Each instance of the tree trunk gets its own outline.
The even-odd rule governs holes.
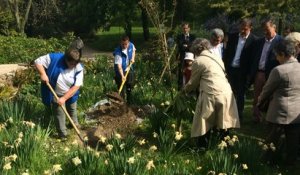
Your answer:
[[[143,32],[143,36],[145,41],[148,41],[150,36],[149,27],[149,23],[147,14],[146,10],[142,7],[140,5],[140,7],[142,11],[141,16],[142,22]]]
[[[132,27],[131,18],[130,20],[127,16],[125,19],[125,26],[124,27],[125,33],[131,40],[132,32]]]
[[[32,0],[28,0],[24,14],[24,16],[21,16],[22,12],[20,12],[19,7],[19,0],[7,0],[10,10],[13,16],[15,17],[16,27],[17,32],[24,34],[25,28],[26,22],[27,24],[29,14],[32,4]],[[24,3],[26,3],[25,0]]]

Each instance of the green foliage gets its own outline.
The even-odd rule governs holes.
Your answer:
[[[111,174],[116,175],[125,173],[126,174],[138,174],[145,168],[141,166],[143,161],[142,162],[140,157],[134,155],[134,151],[133,149],[136,142],[136,138],[132,136],[129,136],[124,139],[119,138],[115,136],[111,139],[108,142],[107,146],[112,146],[112,149],[107,151],[109,152],[106,155],[106,159],[108,163],[105,174]],[[132,157],[134,162],[130,163],[130,158]],[[136,160],[136,159],[140,159],[141,160]]]
[[[9,12],[5,10],[2,11],[1,6],[0,8],[1,12],[0,13],[0,35],[10,35],[15,32],[12,28],[13,22],[14,20],[10,12]]]
[[[70,33],[70,34],[60,40],[56,38],[50,38],[49,40],[45,40],[33,38],[19,37],[14,37],[10,36],[6,37],[0,36],[0,62],[1,64],[8,63],[29,63],[35,59],[39,56],[44,55],[51,52],[63,52],[65,49],[67,47],[74,37],[72,33]]]
[[[181,141],[181,133],[177,131],[177,132],[168,131],[160,129],[160,131],[158,137],[158,145],[163,157],[167,159],[170,157],[175,155],[179,153],[180,150],[181,152],[183,148],[186,143],[186,142]]]
[[[74,151],[73,149],[72,152],[67,156],[67,160],[63,166],[64,166],[62,173],[63,174],[81,175],[84,174],[102,174],[105,170],[106,168],[104,162],[103,157],[100,157],[100,152],[97,152],[88,147],[86,148],[77,147]],[[77,164],[76,162],[76,158],[80,159],[80,164],[77,160]]]
[[[0,167],[4,167],[5,164],[11,163],[12,168],[7,174],[19,174],[24,172],[28,169],[30,174],[40,174],[43,172],[44,166],[48,164],[46,153],[44,150],[44,144],[47,139],[49,135],[49,131],[42,128],[34,123],[29,121],[25,121],[26,107],[28,106],[10,102],[1,102],[0,105],[1,109],[0,120],[1,127],[0,132],[1,141],[0,146],[0,151],[1,159],[6,161],[0,161]],[[1,168],[0,173],[4,175],[7,170]],[[1,126],[5,126],[4,128]]]

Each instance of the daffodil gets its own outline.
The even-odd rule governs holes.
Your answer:
[[[110,151],[113,149],[113,145],[109,144],[107,146],[106,144],[106,148],[109,152]]]
[[[133,157],[131,157],[126,161],[130,164],[134,164],[135,160],[135,158]]]
[[[123,144],[120,144],[120,148],[122,151],[125,147],[125,143],[121,143]]]
[[[234,158],[237,159],[238,158],[238,154],[233,154]]]
[[[197,168],[196,166],[196,170],[198,170],[198,171],[202,169],[202,166],[198,166]]]
[[[60,164],[55,164],[54,166],[53,164],[52,171],[55,173],[61,171],[62,169]]]
[[[157,138],[158,136],[159,135],[155,132],[153,132],[153,138]]]
[[[262,148],[264,151],[268,150],[268,145],[264,144]]]
[[[115,137],[118,139],[121,139],[122,138],[120,134],[119,133],[115,133]]]
[[[74,158],[73,157],[72,161],[75,166],[77,166],[82,163],[78,156]]]
[[[176,128],[176,125],[174,123],[170,126],[174,129]]]
[[[3,167],[3,170],[9,170],[13,167],[11,167],[11,162],[6,163]]]
[[[51,171],[49,170],[45,170],[43,175],[51,175]]]
[[[140,139],[142,140],[138,140],[139,145],[144,145],[146,143],[145,139]]]
[[[157,147],[154,145],[152,145],[149,149],[150,151],[154,151],[153,152],[157,150]]]
[[[152,170],[150,169],[155,168],[155,166],[153,160],[152,160],[148,161],[148,162],[146,166],[146,169],[148,170]]]
[[[274,153],[276,150],[276,148],[274,144],[272,143],[270,144],[270,148]]]
[[[218,146],[218,148],[222,150],[226,147],[227,147],[227,143],[225,141],[221,141],[221,142]]]
[[[105,143],[107,139],[106,137],[102,136],[100,136],[100,141],[103,143]]]
[[[97,158],[100,157],[100,152],[99,151],[95,151],[95,155]]]
[[[176,131],[175,134],[175,140],[179,141],[183,136],[181,132]]]
[[[247,164],[242,164],[242,168],[245,170],[249,169],[248,168]]]

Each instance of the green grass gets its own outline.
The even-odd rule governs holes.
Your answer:
[[[113,52],[114,48],[119,45],[120,39],[125,33],[123,28],[121,27],[111,27],[109,31],[99,31],[94,38],[89,41],[88,42],[92,48],[102,51],[109,52]],[[137,49],[138,50],[139,50],[146,47],[147,43],[148,42],[144,40],[143,35],[143,31],[142,27],[133,27],[132,30],[132,35],[131,42],[133,42]],[[150,40],[155,34],[155,28],[149,28],[150,32]]]

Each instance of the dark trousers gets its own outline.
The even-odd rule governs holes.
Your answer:
[[[300,129],[300,124],[290,124],[284,125],[280,124],[268,123],[268,126],[269,134],[266,139],[267,144],[273,143],[278,151],[280,147],[280,136],[283,132],[285,134],[286,156],[285,164],[290,165],[294,165],[297,158],[298,147],[299,143]],[[265,154],[268,154],[264,157],[271,159],[270,161],[274,162],[277,158],[274,158],[274,152],[270,150]]]
[[[258,98],[260,94],[262,91],[264,84],[265,86],[266,78],[265,73],[261,71],[258,71],[256,74],[255,80],[254,83],[254,91],[253,108],[253,119],[257,121],[261,119],[259,118],[262,118],[261,113],[257,106],[258,100]]]
[[[134,84],[134,74],[133,70],[129,70],[131,71],[129,72],[125,83],[122,89],[121,94],[122,97],[125,98],[125,90],[126,92],[126,98],[127,102],[130,102],[131,100],[131,92],[133,88]],[[121,77],[116,75],[115,77],[115,81],[117,85],[118,90],[120,89],[122,82],[122,81]],[[125,72],[124,76],[126,74]]]
[[[178,62],[179,60],[178,65],[178,91],[181,91],[184,85],[183,82],[183,71],[185,64],[184,58],[185,56],[185,52],[180,52],[182,53],[178,54],[178,60],[179,58]]]
[[[228,77],[231,87],[236,99],[238,110],[239,118],[242,119],[243,115],[245,98],[246,84],[246,80],[247,80],[245,75],[243,75],[240,69],[241,68],[236,68],[230,67],[228,71]]]

